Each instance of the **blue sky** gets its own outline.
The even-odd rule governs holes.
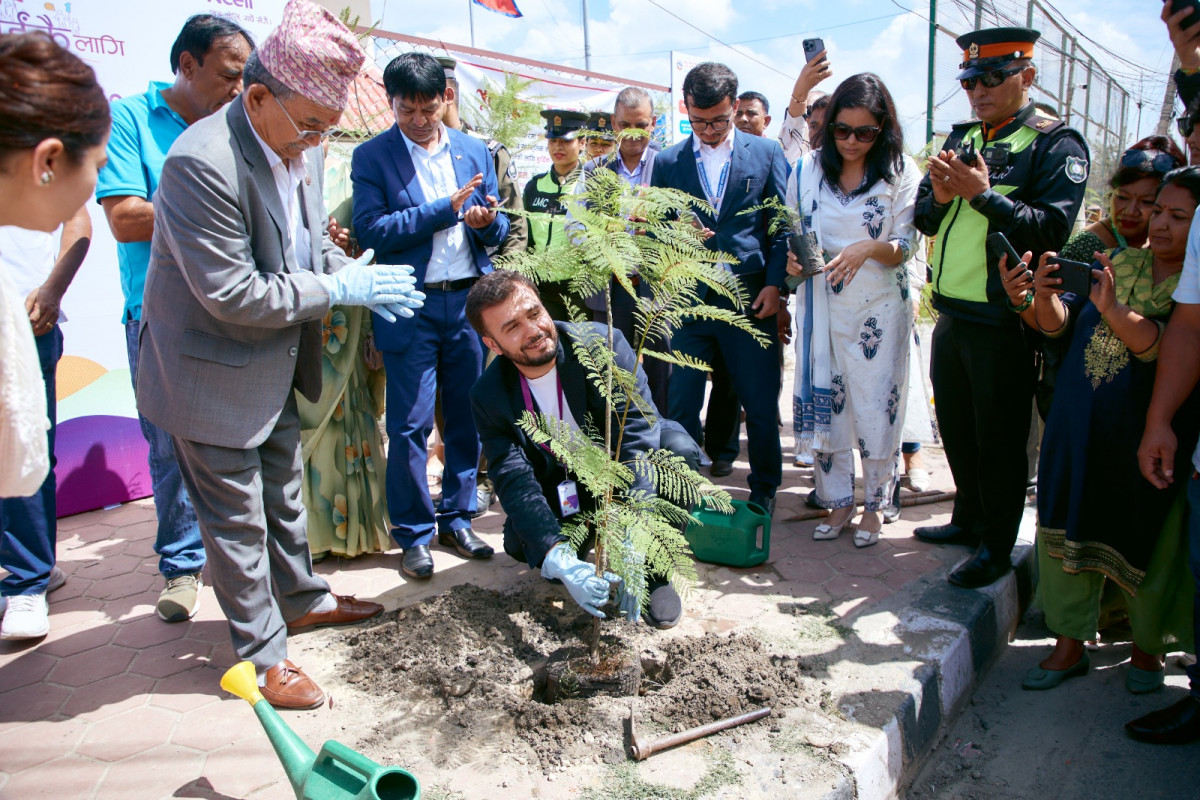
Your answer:
[[[588,12],[592,70],[664,84],[670,81],[669,52],[674,49],[728,64],[739,76],[741,88],[761,91],[772,101],[775,131],[802,61],[801,40],[820,36],[828,47],[836,76],[820,88],[832,91],[838,79],[862,71],[876,71],[892,90],[911,147],[918,148],[924,139],[928,45],[928,0],[765,0],[735,3],[729,0],[590,0]],[[1097,45],[1080,40],[1101,65],[1116,72],[1121,84],[1143,100],[1141,135],[1150,133],[1158,117],[1172,50],[1159,17],[1161,0],[1055,0],[1053,7],[1091,39],[1123,57],[1123,62],[1104,54]],[[475,41],[477,47],[580,68],[584,66],[580,0],[517,0],[524,17],[513,19],[475,7]],[[469,45],[468,0],[372,0],[372,15],[387,30]],[[960,56],[948,35],[937,37],[936,100],[943,103],[934,117],[940,130],[969,113],[953,80]],[[959,32],[974,0],[939,0],[939,22]],[[1133,141],[1138,127],[1137,109],[1130,106],[1127,140]],[[994,0],[1001,9],[1024,8],[1025,0]],[[1076,77],[1076,100],[1086,91],[1082,69]],[[1091,102],[1102,106],[1105,100],[1097,90]],[[724,47],[710,36],[736,46]]]

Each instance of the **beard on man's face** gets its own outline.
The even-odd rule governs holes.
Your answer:
[[[524,366],[537,367],[543,366],[554,360],[557,355],[557,330],[552,324],[548,331],[544,331],[539,336],[524,343],[520,349],[515,351],[504,350],[504,355],[515,364]]]

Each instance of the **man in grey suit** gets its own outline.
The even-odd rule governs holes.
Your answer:
[[[245,66],[243,94],[222,111],[192,125],[177,139],[165,163],[155,199],[155,225],[143,306],[137,396],[140,413],[170,434],[204,537],[213,588],[228,620],[236,653],[257,666],[262,695],[276,707],[311,708],[325,702],[322,690],[287,658],[286,633],[297,628],[354,622],[380,614],[382,606],[332,594],[325,580],[312,574],[301,493],[300,425],[293,388],[315,402],[321,387],[321,320],[332,304],[367,305],[382,316],[411,315],[424,296],[414,290],[410,267],[366,266],[370,256],[353,263],[331,242],[323,226],[321,138],[337,124],[364,56],[354,36],[329,13],[307,0],[290,0],[280,23]]]

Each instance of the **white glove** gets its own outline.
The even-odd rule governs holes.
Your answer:
[[[414,309],[423,306],[424,294],[416,290],[412,267],[407,265],[369,265],[373,255],[373,250],[367,250],[354,262],[336,273],[316,275],[331,297],[330,305],[350,305],[367,306],[388,321],[395,321],[395,315],[411,317]]]

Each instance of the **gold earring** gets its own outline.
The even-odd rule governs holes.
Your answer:
[[[43,186],[50,184],[54,178],[54,172],[47,170],[41,173],[40,178],[40,184]]]

